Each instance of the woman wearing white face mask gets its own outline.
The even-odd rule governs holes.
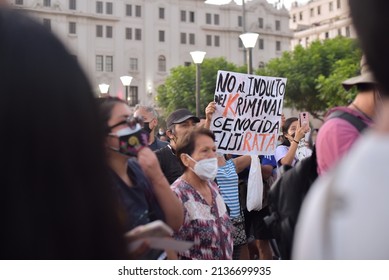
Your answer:
[[[216,155],[216,147],[214,143],[215,139],[213,133],[209,130],[200,126],[192,131],[178,142],[176,153],[185,169],[183,175],[176,180],[171,187],[182,202],[184,207],[184,222],[181,228],[175,232],[174,237],[179,240],[194,241],[194,246],[187,251],[178,254],[180,259],[231,259],[232,255],[233,243],[231,235],[231,230],[232,226],[223,200],[216,184],[213,180],[217,173],[218,167]]]

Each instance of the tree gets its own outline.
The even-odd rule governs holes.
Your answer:
[[[263,69],[259,69],[256,74],[261,75],[279,77],[287,77],[287,82],[286,93],[284,99],[284,106],[291,107],[301,111],[308,111],[316,118],[322,119],[324,113],[331,107],[335,105],[344,105],[355,96],[355,90],[348,93],[341,87],[341,82],[346,79],[357,74],[357,70],[359,70],[359,62],[361,55],[361,51],[355,40],[342,37],[321,41],[315,41],[308,47],[304,49],[302,46],[297,46],[293,52],[284,52],[282,57],[271,60]]]
[[[190,111],[195,112],[195,88],[196,84],[195,80],[196,74],[196,68],[194,64],[189,65],[191,66],[180,66],[172,68],[169,76],[162,85],[157,88],[157,102],[160,107],[163,108],[166,115],[179,108],[188,108]],[[227,62],[225,58],[220,57],[216,58],[205,59],[201,65],[200,96],[200,106],[201,112],[204,112],[205,108],[214,98],[217,76],[217,71],[221,70],[245,73],[245,67],[239,67],[232,63]]]

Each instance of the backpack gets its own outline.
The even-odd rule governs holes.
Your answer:
[[[274,183],[269,191],[268,200],[270,214],[264,220],[266,224],[272,232],[276,240],[280,259],[291,259],[291,254],[292,244],[294,236],[294,231],[301,205],[305,197],[311,186],[318,176],[317,167],[316,148],[314,147],[311,156],[304,159],[297,163],[293,168],[290,166],[283,166],[284,171]],[[338,110],[331,113],[327,119],[336,118],[340,118],[346,120],[361,132],[368,126],[359,118],[346,112]]]

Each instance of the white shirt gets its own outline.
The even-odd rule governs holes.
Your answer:
[[[370,132],[358,140],[347,155],[341,160],[337,166],[327,174],[316,181],[309,192],[302,206],[295,233],[293,259],[389,259],[389,165],[388,161],[389,155],[389,135]]]

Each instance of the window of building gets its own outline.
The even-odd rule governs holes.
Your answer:
[[[15,3],[17,5],[23,5],[23,0],[16,0]]]
[[[281,51],[281,42],[280,41],[276,41],[276,51]]]
[[[329,2],[329,11],[333,11],[333,2]]]
[[[163,8],[159,8],[159,19],[165,19],[165,9]]]
[[[258,27],[262,29],[263,29],[264,23],[263,18],[258,18]]]
[[[76,10],[76,0],[69,0],[69,9],[72,10]]]
[[[186,33],[180,33],[180,40],[181,44],[186,44]]]
[[[161,55],[158,58],[158,71],[162,72],[166,72],[166,60],[165,56]]]
[[[293,21],[295,24],[296,20],[296,14],[293,14]]]
[[[318,6],[317,9],[317,14],[320,15],[321,13],[321,6]]]
[[[261,38],[259,40],[259,49],[262,50],[264,49],[264,40],[265,39]]]
[[[275,21],[276,31],[280,31],[281,29],[281,24],[280,20],[277,20]]]
[[[214,14],[214,24],[216,25],[220,25],[220,18],[219,14]]]
[[[341,7],[341,0],[337,0],[337,9],[340,9]]]
[[[69,22],[68,29],[69,27],[69,34],[76,34],[76,22]]]
[[[338,36],[342,36],[342,32],[340,28],[338,30]]]
[[[346,30],[345,34],[346,32],[345,36],[347,37],[350,37],[351,33],[350,35],[350,28],[351,27],[347,26],[345,32]]]
[[[329,32],[325,32],[325,39],[328,39],[329,37]]]
[[[132,5],[126,4],[126,16],[132,16]]]
[[[195,45],[195,34],[194,33],[190,33],[189,36],[189,44],[191,45]]]
[[[113,3],[111,2],[106,2],[106,14],[108,14],[112,15],[113,13]]]
[[[186,22],[186,11],[182,10],[181,11],[180,13],[181,17],[181,22]]]
[[[212,24],[212,15],[210,13],[206,13],[206,24]]]
[[[96,25],[96,37],[103,37],[103,26],[101,25]]]
[[[135,106],[139,103],[138,98],[138,87],[136,86],[130,86],[128,101],[128,105],[131,106]]]
[[[314,15],[314,10],[312,7],[310,10],[310,16],[313,17]]]
[[[103,2],[101,1],[96,1],[96,13],[102,14],[103,12]]]
[[[134,57],[130,58],[130,71],[138,71],[138,59],[136,58],[132,58]]]
[[[51,20],[49,19],[43,19],[43,26],[44,26],[50,30],[51,30]]]
[[[51,0],[44,0],[43,2],[43,6],[46,7],[51,7]]]
[[[136,5],[135,8],[135,17],[141,17],[141,6],[140,5]]]
[[[241,27],[243,26],[243,20],[242,16],[238,16],[237,21],[238,19],[238,26]]]
[[[113,56],[106,56],[105,59],[105,67],[106,72],[113,72]]]
[[[136,28],[135,31],[135,40],[139,40],[138,41],[142,40],[142,30],[140,28]]]
[[[302,21],[303,19],[303,14],[301,11],[299,14],[299,20]]]
[[[96,71],[101,72],[104,70],[103,67],[103,55],[96,55]]]
[[[212,46],[212,36],[210,35],[206,35],[206,45],[208,46]]]
[[[243,44],[241,39],[239,37],[238,40],[238,46],[239,48],[243,48]]]
[[[220,45],[220,36],[216,35],[214,37],[214,46],[219,47]]]
[[[132,40],[132,28],[127,28],[129,27],[125,28],[125,38],[128,40]]]
[[[159,42],[165,42],[165,31],[161,30],[159,30]]]
[[[113,36],[113,27],[111,26],[106,26],[106,38],[112,38]]]
[[[190,62],[184,62],[184,66],[188,67],[193,63]]]
[[[195,12],[194,11],[190,11],[189,14],[189,22],[194,23],[195,21]]]

